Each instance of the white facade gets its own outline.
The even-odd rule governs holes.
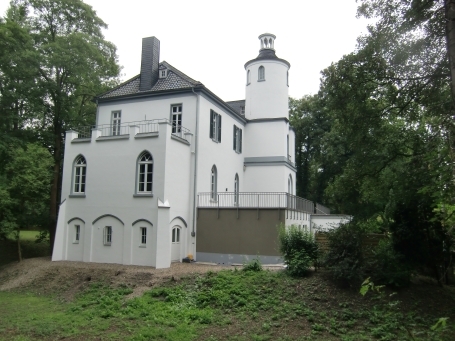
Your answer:
[[[190,254],[196,257],[197,230],[195,213],[199,193],[210,193],[211,203],[216,205],[219,192],[277,192],[295,194],[295,135],[288,121],[288,83],[289,63],[275,56],[273,34],[260,35],[261,47],[259,56],[244,66],[250,81],[246,85],[246,99],[240,111],[220,99],[201,84],[165,62],[159,63],[159,41],[153,37],[143,39],[141,74],[97,98],[98,108],[95,128],[85,131],[78,129],[66,133],[62,190],[53,260],[64,260],[145,265],[164,268]],[[307,221],[307,216],[296,219]]]

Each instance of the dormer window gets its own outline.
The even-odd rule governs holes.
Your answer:
[[[162,78],[166,78],[167,76],[167,71],[169,70],[165,69],[160,69],[159,72],[159,76],[160,80]]]

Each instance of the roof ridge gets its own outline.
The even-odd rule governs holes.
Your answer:
[[[187,81],[191,83],[198,84],[203,84],[199,81],[197,81],[188,76],[184,73],[173,66],[167,62],[166,61],[162,61],[160,64],[164,65],[168,68],[173,72],[179,76],[183,78]]]

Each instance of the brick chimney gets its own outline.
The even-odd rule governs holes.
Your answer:
[[[159,64],[160,42],[156,37],[152,36],[153,37],[142,38],[142,56],[141,61],[140,82],[139,91],[146,91],[150,90],[154,86],[158,79],[159,75]]]

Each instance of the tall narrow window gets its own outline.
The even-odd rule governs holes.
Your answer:
[[[265,79],[265,68],[262,66],[260,66],[258,70],[258,81],[264,81]]]
[[[213,141],[217,142],[221,142],[221,124],[222,120],[221,119],[221,115],[218,114],[212,110],[210,112],[210,137]]]
[[[289,86],[289,71],[287,71],[287,86]]]
[[[146,244],[147,240],[147,228],[145,227],[141,227],[141,244],[144,245]]]
[[[115,111],[113,112],[112,113],[112,135],[120,135],[121,133],[121,112],[119,111]]]
[[[292,177],[293,176],[289,175],[288,182],[288,192],[289,194],[293,194],[293,184]]]
[[[153,165],[153,158],[149,152],[143,152],[138,159],[138,165],[137,169],[138,171],[137,182],[138,180],[137,187],[137,193],[147,193],[152,194]]]
[[[289,133],[287,136],[287,157],[290,162],[291,160],[290,161],[291,157],[289,153]]]
[[[180,241],[180,228],[176,227],[172,229],[172,243],[179,243]]]
[[[75,225],[75,237],[74,241],[75,243],[79,243],[80,237],[80,225]]]
[[[242,129],[241,129],[235,125],[233,127],[233,150],[237,152],[237,153],[241,153],[242,151]]]
[[[250,83],[250,70],[248,70],[247,73],[247,83],[245,84],[249,85]]]
[[[105,226],[104,231],[104,245],[111,245],[112,241],[112,226]]]
[[[236,207],[239,203],[239,179],[238,174],[235,175],[234,190],[234,204]]]
[[[211,170],[211,198],[212,200],[216,200],[217,198],[217,170],[215,165],[214,164]]]
[[[79,155],[75,161],[74,166],[73,193],[78,194],[84,194],[85,192],[86,178],[86,161],[84,157]]]
[[[171,112],[172,118],[171,116],[172,126],[172,133],[175,134],[180,135],[181,131],[182,123],[182,106],[181,104],[179,105],[172,105],[171,108]]]

